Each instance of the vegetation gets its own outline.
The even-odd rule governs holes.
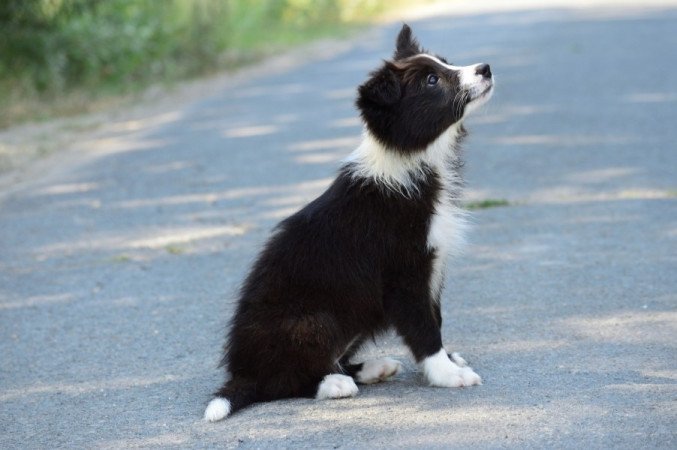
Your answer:
[[[492,208],[497,207],[509,206],[510,204],[508,200],[502,199],[485,199],[483,200],[468,202],[465,204],[465,208],[469,210],[476,210]]]
[[[45,106],[58,104],[58,100],[73,94],[85,94],[88,103],[94,93],[98,97],[129,92],[144,87],[153,82],[175,80],[226,68],[231,68],[287,46],[319,36],[335,33],[339,28],[365,20],[384,7],[385,0],[3,0],[0,4],[0,127],[27,118],[34,118]]]

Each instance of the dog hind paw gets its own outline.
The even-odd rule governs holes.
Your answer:
[[[358,388],[352,377],[340,374],[330,374],[325,376],[321,383],[318,386],[316,397],[316,399],[332,399],[350,397],[355,396],[358,392]]]
[[[402,364],[397,360],[390,358],[378,358],[380,359],[371,360],[364,362],[360,371],[356,373],[355,377],[358,382],[364,384],[371,384],[383,381],[397,374],[401,368]]]

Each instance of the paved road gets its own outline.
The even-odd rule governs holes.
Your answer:
[[[331,178],[339,160],[356,144],[360,129],[352,105],[354,88],[380,59],[389,55],[397,23],[376,29],[370,39],[339,54],[271,76],[261,73],[211,96],[138,121],[114,123],[82,146],[89,149],[77,165],[53,159],[55,167],[3,198],[0,215],[0,448],[214,447],[275,448],[393,447],[398,448],[675,448],[677,444],[677,125],[677,8],[640,11],[615,8],[596,10],[531,10],[424,19],[411,23],[425,45],[461,64],[489,61],[499,85],[492,105],[468,123],[472,136],[466,146],[469,198],[509,199],[513,206],[477,211],[468,254],[452,267],[444,300],[444,337],[449,348],[460,351],[486,381],[482,387],[454,390],[423,387],[417,370],[398,341],[389,337],[369,353],[392,355],[406,361],[404,372],[391,382],[363,388],[357,399],[334,401],[295,400],[255,406],[215,425],[201,421],[202,410],[223,376],[216,368],[225,323],[232,311],[235,289],[273,223],[318,194]]]

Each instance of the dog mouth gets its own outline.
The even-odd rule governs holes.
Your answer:
[[[464,111],[464,115],[468,114],[485,104],[492,96],[494,87],[493,79],[492,79],[476,84],[466,91],[466,101]]]
[[[473,86],[470,90],[466,91],[466,114],[474,110],[487,102],[491,97],[493,93],[494,84],[492,79],[487,83],[482,83],[481,85],[477,85]]]
[[[483,90],[477,97],[477,98],[481,98],[487,95],[492,91],[493,87],[493,83],[492,83]]]
[[[489,83],[486,87],[477,93],[472,92],[470,96],[470,102],[471,102],[482,99],[489,96],[492,92],[493,88],[493,83]]]

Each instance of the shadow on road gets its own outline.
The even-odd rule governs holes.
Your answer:
[[[352,104],[354,89],[389,51],[398,23],[384,28],[373,41],[360,43],[346,53],[270,78],[263,74],[211,97],[144,120],[113,123],[81,148],[91,150],[75,170],[57,171],[5,199],[1,209],[0,304],[2,372],[0,445],[111,447],[134,446],[364,446],[393,444],[398,447],[473,446],[668,446],[674,443],[676,288],[674,275],[677,226],[674,143],[677,82],[665,70],[665,56],[674,53],[677,9],[648,12],[548,10],[422,20],[412,24],[424,45],[460,64],[489,61],[499,84],[494,104],[468,124],[472,135],[466,146],[469,198],[507,198],[513,206],[476,212],[468,253],[451,267],[445,292],[444,335],[451,349],[461,351],[484,378],[485,386],[454,391],[423,387],[412,363],[392,382],[363,388],[356,399],[336,402],[288,401],[253,407],[219,425],[200,423],[202,407],[223,376],[214,368],[239,281],[274,224],[322,192],[342,159],[358,144],[361,128]],[[367,351],[408,358],[398,341],[385,337],[382,348]]]

